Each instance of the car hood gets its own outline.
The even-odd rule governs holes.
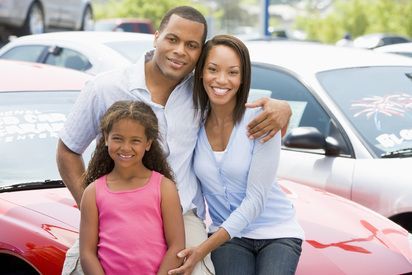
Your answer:
[[[408,232],[382,216],[359,205],[338,196],[289,181],[280,181],[282,188],[295,205],[299,221],[305,231],[306,239],[303,244],[302,256],[298,267],[297,274],[317,274],[321,268],[324,274],[398,274],[412,271],[412,255],[411,248],[408,242]],[[20,220],[31,222],[35,216],[37,220],[43,217],[41,222],[37,221],[40,225],[49,224],[54,224],[53,228],[60,228],[60,230],[52,230],[53,235],[60,234],[63,227],[65,232],[70,231],[74,233],[66,242],[73,242],[78,232],[80,214],[70,194],[66,188],[35,190],[4,193],[0,194],[0,206],[7,202],[8,210],[4,206],[0,208],[4,215],[8,215],[13,212],[21,216]]]
[[[280,184],[295,206],[299,222],[305,231],[306,239],[303,245],[302,256],[298,267],[297,274],[315,274],[319,272],[319,262],[322,266],[322,274],[399,274],[412,271],[412,252],[411,241],[408,241],[408,232],[401,227],[382,216],[356,203],[322,190],[309,187],[289,181],[281,180]]]
[[[49,189],[45,189],[21,191],[0,193],[0,199],[2,202],[1,213],[0,214],[7,215],[22,216],[22,220],[31,215],[40,215],[44,216],[44,220],[54,221],[77,233],[79,226],[80,212],[70,194],[66,188],[51,188]]]

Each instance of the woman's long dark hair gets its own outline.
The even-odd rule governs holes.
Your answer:
[[[112,129],[114,124],[122,119],[131,119],[141,124],[145,129],[145,134],[148,140],[152,140],[150,150],[145,152],[142,162],[146,168],[156,171],[162,174],[166,177],[173,180],[173,173],[167,161],[159,141],[160,138],[157,118],[152,109],[146,103],[135,101],[118,101],[113,104],[106,112],[104,116],[102,117],[100,125],[101,136],[97,143],[96,147],[84,176],[83,182],[86,186],[88,185],[100,177],[111,172],[114,167],[114,161],[109,155],[107,146],[105,144],[105,139]]]
[[[206,60],[211,50],[216,46],[222,45],[233,49],[239,57],[241,65],[241,84],[236,95],[236,104],[233,115],[233,119],[236,124],[241,121],[245,111],[245,104],[248,98],[251,82],[251,63],[248,49],[243,42],[234,36],[226,35],[216,35],[205,44],[195,69],[195,76],[193,92],[193,100],[195,108],[200,112],[201,119],[204,121],[207,117],[210,110],[210,104],[208,96],[203,85],[203,72]]]

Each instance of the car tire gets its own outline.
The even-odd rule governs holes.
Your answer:
[[[43,33],[45,32],[45,24],[44,13],[42,8],[40,4],[36,2],[33,2],[30,7],[27,14],[23,27],[21,28],[20,35],[25,35]]]
[[[93,13],[91,8],[90,6],[86,6],[84,11],[83,14],[82,19],[81,26],[80,30],[87,31],[93,30],[94,21],[93,17]]]

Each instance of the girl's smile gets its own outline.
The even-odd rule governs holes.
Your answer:
[[[151,144],[151,140],[148,140],[145,134],[145,128],[139,123],[131,119],[122,119],[114,123],[111,130],[106,138],[106,143],[110,157],[114,160],[115,166],[119,165],[119,167],[134,167],[143,165],[142,163],[142,159],[146,151],[150,149]]]

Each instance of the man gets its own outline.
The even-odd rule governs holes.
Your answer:
[[[57,152],[57,162],[62,179],[79,205],[84,188],[81,184],[81,177],[85,170],[82,154],[99,132],[99,121],[108,107],[118,100],[140,100],[150,105],[158,118],[163,141],[163,147],[168,157],[168,161],[174,171],[184,216],[186,239],[186,246],[190,247],[199,244],[207,237],[203,221],[205,208],[200,189],[191,165],[192,154],[196,143],[200,123],[193,108],[192,95],[193,79],[192,72],[200,55],[207,33],[206,19],[194,8],[182,6],[168,11],[162,20],[159,29],[155,34],[154,45],[155,50],[140,59],[136,64],[124,69],[104,73],[87,83],[80,95],[60,135]],[[254,103],[251,107],[262,106],[266,110],[249,125],[251,139],[267,133],[266,140],[272,137],[278,130],[286,125],[291,113],[288,103],[265,99]],[[78,260],[78,248],[76,244],[67,253],[63,274],[82,274]],[[213,274],[213,265],[208,257],[194,269],[193,274]]]

